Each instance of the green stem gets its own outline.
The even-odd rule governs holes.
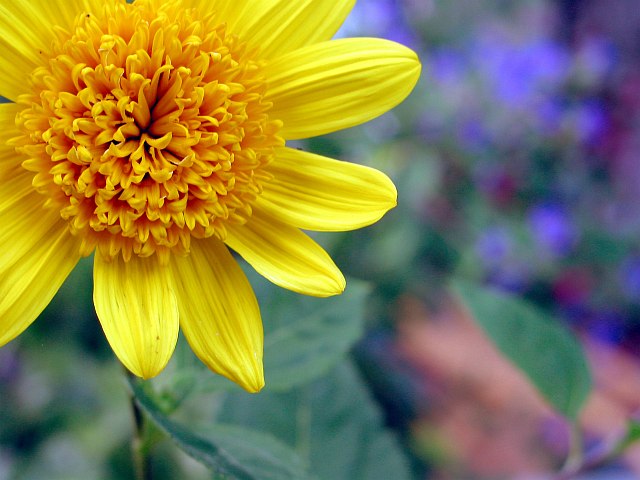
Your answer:
[[[152,480],[150,467],[149,449],[146,441],[145,428],[145,418],[143,413],[135,400],[135,396],[131,393],[130,402],[134,426],[133,436],[131,446],[134,471],[136,480]],[[132,374],[127,371],[127,376],[133,378]]]

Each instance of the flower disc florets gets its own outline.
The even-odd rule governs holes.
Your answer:
[[[184,10],[175,2],[167,2],[154,11],[149,2],[138,0],[133,4],[107,4],[100,15],[84,14],[77,18],[73,33],[59,29],[49,59],[31,75],[31,93],[21,96],[18,102],[26,107],[15,120],[25,135],[15,140],[18,150],[31,158],[22,165],[35,173],[34,187],[49,198],[48,206],[59,209],[72,233],[82,238],[82,254],[88,254],[97,247],[107,257],[157,254],[165,261],[170,253],[188,253],[191,236],[202,239],[214,235],[224,240],[226,222],[244,222],[251,214],[251,204],[269,177],[264,167],[271,161],[274,147],[284,143],[277,134],[280,122],[268,118],[269,103],[263,100],[266,87],[255,52],[225,32],[225,27],[213,14],[201,17],[196,10]]]

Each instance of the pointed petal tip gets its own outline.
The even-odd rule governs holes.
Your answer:
[[[337,284],[338,288],[336,291],[335,295],[337,295],[341,294],[345,291],[346,287],[346,280],[343,274],[340,271],[340,276],[337,280],[338,282]]]
[[[252,379],[248,382],[237,382],[243,389],[249,393],[255,394],[260,392],[264,388],[265,384],[264,376],[262,374]]]
[[[178,337],[179,317],[177,302],[172,287],[171,271],[161,266],[157,259],[145,259],[137,257],[126,263],[120,256],[114,259],[106,259],[97,253],[94,259],[94,304],[96,313],[112,350],[124,365],[135,375],[144,379],[155,377],[165,368],[174,352]]]
[[[236,383],[249,393],[258,393],[265,385],[264,373],[262,356],[262,350],[259,351],[247,352],[244,361],[240,360],[236,370],[228,373],[227,378]]]
[[[346,279],[342,273],[339,269],[334,273],[334,277],[330,279],[332,281],[327,280],[323,286],[324,288],[323,290],[319,290],[315,293],[309,293],[309,295],[320,297],[329,297],[339,295],[345,292],[346,286]]]
[[[128,371],[137,377],[143,380],[148,380],[154,377],[156,375],[149,375],[148,373],[141,370],[136,366],[130,365],[123,363],[123,364]]]
[[[362,124],[379,116],[395,107],[409,95],[419,80],[422,67],[416,52],[406,46],[393,41],[375,38],[342,38],[310,45],[297,49],[270,62],[267,67],[270,84],[266,99],[273,103],[272,115],[285,123],[279,134],[287,140],[310,138]]]
[[[388,211],[394,208],[398,205],[398,194],[397,189],[395,185],[391,179],[385,175],[388,181],[386,187],[387,185],[388,201],[389,199],[388,207],[387,211]]]
[[[150,363],[152,362],[144,363],[134,362],[129,359],[124,360],[120,359],[122,363],[131,373],[140,378],[144,380],[148,380],[153,378],[160,374],[163,371],[167,364],[169,359],[163,363]]]
[[[398,194],[396,187],[390,177],[374,167],[342,161],[285,147],[278,150],[275,158],[269,168],[274,177],[265,187],[256,204],[257,208],[288,225],[307,231],[348,231],[368,226],[380,220],[388,211],[397,206]]]
[[[255,361],[245,362],[239,362],[240,365],[244,363],[245,369],[239,366],[233,370],[221,370],[211,365],[207,365],[212,372],[222,375],[231,381],[243,388],[247,393],[257,393],[261,391],[265,385],[263,366],[261,356],[256,355]]]
[[[166,365],[164,365],[160,367],[162,368],[146,368],[141,371],[141,373],[140,377],[144,380],[148,380],[155,377],[163,371]]]

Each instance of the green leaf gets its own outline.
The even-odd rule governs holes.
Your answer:
[[[491,290],[466,282],[454,281],[454,289],[460,296],[471,312],[476,321],[483,329],[499,350],[528,377],[533,384],[558,412],[571,419],[575,419],[583,405],[591,389],[591,376],[583,350],[579,342],[562,324],[525,301],[501,292]]]
[[[229,394],[219,415],[224,421],[252,427],[271,434],[292,447],[307,461],[309,468],[317,478],[325,480],[372,480],[385,479],[404,480],[412,477],[405,457],[394,436],[384,428],[380,413],[351,362],[344,362],[323,378],[312,383],[286,392],[264,392],[256,396]]]
[[[264,362],[266,383],[269,390],[286,390],[311,381],[322,376],[344,359],[345,354],[363,335],[364,310],[369,288],[364,282],[350,280],[347,289],[342,295],[321,299],[303,296],[274,287],[268,297],[261,297],[261,303],[265,320],[265,351]]]
[[[152,422],[172,440],[176,445],[193,458],[224,478],[243,480],[305,480],[310,478],[300,457],[290,448],[270,435],[234,426],[217,425],[206,429],[201,428],[193,431],[167,417],[159,407],[152,395],[147,392],[140,380],[129,380],[137,403]]]

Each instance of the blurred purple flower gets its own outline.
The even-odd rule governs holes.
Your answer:
[[[457,136],[460,143],[466,150],[473,151],[485,150],[491,145],[490,136],[484,123],[480,119],[471,117],[465,121],[461,121],[458,125],[458,129]]]
[[[499,266],[499,267],[489,271],[486,276],[488,283],[510,293],[520,294],[524,292],[529,288],[532,276],[531,268],[524,261],[516,260],[511,261]]]
[[[564,256],[571,252],[577,242],[578,234],[576,227],[571,217],[563,207],[554,203],[544,203],[533,206],[528,213],[528,223],[533,238],[537,245],[542,248],[545,253],[560,257]]]
[[[571,66],[571,57],[565,46],[546,38],[532,39],[518,43],[508,38],[503,34],[492,32],[485,32],[476,44],[472,54],[481,77],[495,98],[506,106],[513,108],[526,108],[545,94],[563,84],[569,75]]]
[[[575,55],[575,60],[578,73],[583,81],[592,85],[597,85],[603,83],[608,75],[612,73],[618,62],[619,53],[616,46],[611,39],[601,36],[587,36],[582,38]]]
[[[542,135],[547,136],[553,136],[557,135],[561,128],[566,109],[565,101],[557,95],[549,95],[541,98],[535,107],[534,117],[533,115],[535,129]]]
[[[509,232],[506,228],[498,226],[493,226],[482,232],[475,243],[475,250],[476,254],[486,267],[495,267],[506,262],[513,249],[513,240]]]
[[[465,53],[452,48],[443,48],[434,49],[426,59],[426,70],[432,79],[436,82],[443,85],[452,84],[459,84],[468,80],[469,70],[468,59]]]
[[[624,319],[619,312],[612,310],[604,310],[600,311],[596,311],[588,323],[589,332],[591,335],[599,340],[609,343],[618,343],[625,337]]]
[[[618,276],[622,293],[626,296],[628,300],[636,303],[640,303],[640,256],[634,256],[636,255],[625,258],[618,269]]]
[[[606,108],[601,101],[594,99],[588,99],[579,105],[574,112],[574,122],[575,134],[579,142],[588,146],[596,145],[600,142],[607,129],[610,124]]]
[[[486,280],[491,284],[504,290],[512,292],[521,292],[526,289],[530,279],[530,268],[516,255],[514,240],[511,233],[507,228],[500,226],[492,226],[483,231],[476,240],[475,251],[483,267]]]

